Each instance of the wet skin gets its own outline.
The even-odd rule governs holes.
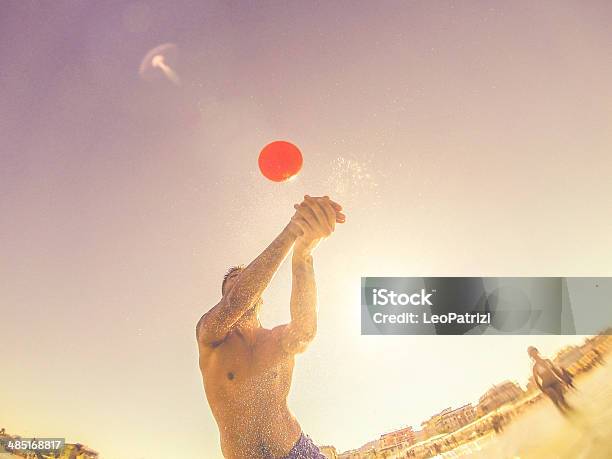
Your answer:
[[[200,350],[200,367],[203,376],[205,392],[220,431],[220,437],[223,453],[226,458],[254,458],[283,457],[289,452],[300,436],[301,430],[299,424],[289,410],[286,400],[290,389],[295,356],[286,352],[280,344],[279,329],[258,328],[251,337],[246,337],[237,329],[231,331],[223,342],[214,347]]]
[[[291,384],[295,355],[304,351],[317,332],[316,291],[312,252],[321,240],[331,235],[337,223],[343,223],[345,219],[340,206],[327,197],[313,198],[305,195],[305,201],[294,206],[296,211],[290,222],[266,249],[245,268],[232,272],[225,281],[222,300],[202,316],[196,327],[199,355],[199,363],[207,399],[219,428],[222,453],[228,459],[282,458],[289,453],[300,437],[302,429],[286,404]],[[261,296],[284,259],[292,249],[292,289],[290,302],[291,322],[271,329],[262,328],[257,315],[262,304]]]

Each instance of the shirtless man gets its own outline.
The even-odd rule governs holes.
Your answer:
[[[534,381],[540,390],[549,397],[563,415],[572,410],[566,401],[563,392],[566,384],[560,371],[549,359],[545,359],[541,357],[537,348],[530,346],[528,349],[528,354],[534,362],[532,370]]]
[[[226,459],[256,459],[260,458],[311,459],[325,459],[310,438],[303,434],[299,424],[287,406],[287,398],[291,384],[295,355],[304,351],[315,335],[317,326],[316,293],[312,252],[321,240],[331,235],[337,224],[346,221],[340,206],[327,197],[315,198],[306,196],[302,203],[293,207],[297,210],[288,224],[265,250],[247,266],[231,268],[223,279],[221,301],[200,318],[196,328],[196,333],[199,350],[199,364],[208,401],[219,428],[222,452]],[[261,296],[292,247],[292,289],[290,301],[291,322],[269,330],[262,327],[257,316],[263,303]]]

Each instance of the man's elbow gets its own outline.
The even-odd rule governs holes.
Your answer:
[[[307,343],[307,344],[314,340],[317,332],[317,327],[316,323],[299,328],[301,329],[298,334],[298,338],[300,342]]]
[[[296,336],[291,347],[292,353],[299,354],[305,352],[310,344],[314,339],[316,335],[316,330],[309,330],[299,334]]]

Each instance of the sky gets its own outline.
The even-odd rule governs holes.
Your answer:
[[[145,2],[13,1],[0,2],[0,353],[0,426],[21,435],[58,436],[88,444],[108,459],[221,458],[217,428],[205,398],[198,366],[194,327],[200,316],[219,300],[221,278],[229,265],[249,262],[282,230],[303,194],[328,194],[344,205],[349,220],[314,253],[320,303],[318,335],[306,353],[298,357],[289,402],[303,429],[319,444],[331,444],[342,450],[356,447],[394,428],[418,424],[439,410],[475,400],[493,384],[508,379],[524,384],[530,370],[525,348],[532,343],[549,355],[582,337],[454,337],[360,336],[360,276],[610,276],[612,243],[612,129],[612,3],[556,1],[262,2],[156,1]],[[280,185],[265,180],[257,170],[257,156],[263,145],[278,139],[290,140],[301,148],[305,162],[298,179]],[[151,47],[174,42],[180,54],[174,68],[183,82],[179,87],[161,78],[145,82],[138,74],[139,63]],[[261,322],[269,328],[289,319],[290,272],[284,264],[266,292]]]

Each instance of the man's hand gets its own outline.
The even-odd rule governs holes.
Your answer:
[[[341,212],[342,207],[327,196],[321,197],[311,197],[306,195],[304,201],[300,204],[295,205],[296,212],[292,218],[292,222],[299,230],[299,234],[294,247],[294,254],[309,255],[321,240],[331,235],[335,229],[336,223],[344,223],[346,219],[345,215]]]

